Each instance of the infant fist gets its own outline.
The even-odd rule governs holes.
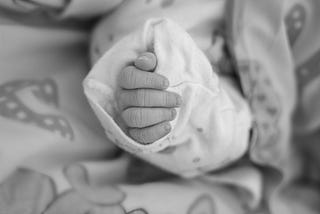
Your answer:
[[[126,66],[121,72],[119,76],[119,84],[121,88],[118,94],[117,98],[122,118],[128,129],[128,132],[131,137],[142,144],[149,144],[154,142],[169,133],[171,129],[169,122],[176,117],[176,112],[175,108],[180,106],[182,101],[181,97],[178,94],[164,90],[169,86],[169,82],[167,78],[161,75],[152,72],[156,67],[157,62],[156,57],[153,53],[145,52],[136,59],[133,66]]]

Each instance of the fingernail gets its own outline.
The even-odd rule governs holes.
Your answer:
[[[177,95],[176,98],[176,105],[179,106],[182,104],[182,97],[179,95]]]
[[[169,132],[170,130],[171,132],[171,125],[170,124],[166,124],[164,127],[165,131]]]
[[[163,85],[165,88],[169,87],[169,83],[170,84],[168,79],[164,79],[163,81]]]
[[[177,113],[175,109],[171,109],[171,118],[174,119],[175,118]]]

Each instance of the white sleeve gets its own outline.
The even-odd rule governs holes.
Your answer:
[[[209,170],[217,169],[241,157],[247,149],[251,119],[249,108],[238,92],[225,81],[221,81],[213,70],[208,60],[186,32],[170,20],[164,19],[153,19],[146,22],[143,28],[120,41],[108,51],[95,65],[84,81],[85,93],[93,109],[106,131],[107,136],[120,147],[170,172],[188,177],[203,173]],[[119,72],[128,62],[132,62],[140,53],[148,50],[153,50],[157,58],[158,63],[155,72],[168,77],[170,84],[168,90],[179,94],[183,97],[183,105],[177,109],[177,117],[171,124],[173,128],[168,135],[149,145],[143,145],[128,137],[116,122],[117,112],[115,93],[118,89],[116,78]]]

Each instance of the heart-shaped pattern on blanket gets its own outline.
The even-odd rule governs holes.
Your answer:
[[[148,214],[148,212],[143,209],[138,209],[128,212],[128,214]]]
[[[275,166],[279,166],[279,164],[282,160],[282,155],[279,153],[284,150],[278,147],[282,145],[278,143],[281,136],[279,121],[282,116],[282,101],[276,91],[272,81],[265,71],[263,66],[258,61],[250,60],[244,60],[238,62],[238,68],[240,76],[242,88],[254,115],[253,131],[254,131],[256,138],[255,146],[253,150],[253,155],[260,161]]]
[[[166,8],[172,6],[173,5],[175,0],[162,0],[161,5],[162,8]]]
[[[53,181],[47,176],[30,170],[24,169],[18,169],[0,184],[0,214],[38,214],[42,213],[56,196],[56,190]]]
[[[0,85],[0,116],[9,119],[23,123],[33,125],[52,132],[57,133],[61,136],[68,139],[73,140],[74,136],[73,130],[68,120],[64,117],[60,115],[57,115],[56,110],[59,106],[58,97],[58,89],[56,83],[51,79],[46,79],[42,80],[16,80],[4,83],[5,84]],[[46,113],[38,113],[38,105],[42,112],[44,108]],[[26,103],[31,103],[32,107]]]
[[[213,200],[211,196],[206,194],[202,194],[204,195],[200,195],[191,205],[187,213],[188,214],[215,214],[216,212],[216,208]]]

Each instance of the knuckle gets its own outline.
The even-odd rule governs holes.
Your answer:
[[[145,76],[145,84],[148,86],[153,86],[155,81],[154,82],[154,78],[152,74],[154,73],[146,73]]]
[[[136,95],[136,99],[139,105],[144,106],[148,104],[150,100],[149,101],[149,97],[147,91],[143,89],[141,89],[137,91]]]
[[[163,88],[165,83],[165,82],[163,78],[163,77],[155,73],[148,73],[147,77],[146,75],[146,80],[147,84],[153,87],[158,88]]]
[[[141,119],[140,115],[138,110],[134,109],[135,110],[130,111],[129,118],[131,119],[129,119],[131,123],[132,126],[136,126],[140,123]]]
[[[135,127],[140,127],[142,125],[143,119],[143,110],[139,108],[131,108],[126,110],[127,114],[127,125]]]

